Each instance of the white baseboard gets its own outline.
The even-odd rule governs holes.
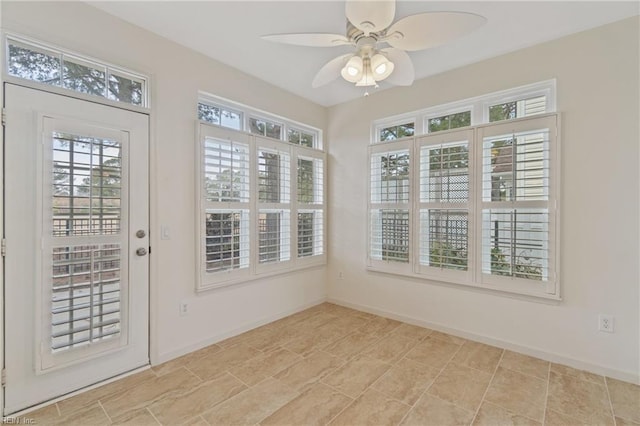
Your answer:
[[[328,302],[392,319],[427,328],[443,332],[470,340],[498,347],[538,358],[559,364],[566,365],[571,367],[631,383],[640,384],[640,376],[632,372],[614,369],[598,365],[582,360],[555,353],[510,342],[503,340],[458,329],[451,328],[441,324],[429,322],[404,315],[368,306],[349,302],[333,298],[327,298]]]
[[[182,347],[178,349],[158,355],[157,362],[152,365],[157,365],[208,346],[258,327],[275,321],[282,318],[296,313],[317,305],[326,302],[328,298],[324,297],[289,310],[282,311],[276,314],[267,316],[255,321],[248,323],[225,332],[214,335],[190,345]]]

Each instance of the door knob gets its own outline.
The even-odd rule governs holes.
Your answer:
[[[145,231],[141,229],[136,232],[136,237],[139,238],[144,238],[146,236],[146,232]]]
[[[139,248],[136,250],[136,254],[139,256],[143,256],[147,254],[147,249],[145,248]]]

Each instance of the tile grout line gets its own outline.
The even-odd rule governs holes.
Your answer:
[[[232,373],[231,374],[230,370],[225,370],[225,374],[226,373],[230,375],[244,385],[249,389],[267,379],[264,379],[260,381],[254,385],[250,385],[239,378]],[[271,377],[273,376],[268,376]]]
[[[549,395],[550,380],[551,366],[551,362],[549,362],[549,365],[547,375],[547,383],[545,395],[545,400],[542,424],[544,426],[546,421],[546,417],[548,405]]]
[[[503,349],[499,360],[497,363],[493,373],[489,382],[485,390],[472,419],[470,423],[470,425],[472,425],[476,419],[481,407],[485,401],[486,396],[489,390],[497,372],[499,368],[505,353],[505,350]]]
[[[199,416],[196,417],[199,417],[206,425],[210,425],[210,424],[202,415],[201,413]]]
[[[605,389],[607,393],[608,400],[614,425],[618,425],[617,424],[616,418],[613,406],[609,389],[607,377],[603,375],[605,384]]]
[[[199,382],[205,382],[205,380],[204,379],[200,377],[196,374],[190,369],[185,365],[180,368],[183,368],[189,373],[199,380],[201,381]],[[177,368],[176,370],[178,370]]]
[[[338,389],[326,383],[321,379],[316,383],[321,383],[326,386],[353,400],[348,404],[340,411],[327,422],[326,425],[330,424],[334,420],[343,412],[351,406],[369,389],[373,390],[372,386],[392,369],[394,365],[391,363],[389,368],[368,386],[355,398],[347,395]],[[368,348],[382,340],[386,336],[383,336],[371,344],[362,349],[361,351],[355,354],[343,364],[335,370],[340,368],[358,356],[362,356],[373,360],[380,361],[373,358],[365,355],[364,353]],[[397,401],[395,398],[388,397],[387,395],[379,392],[384,396]],[[406,405],[408,405],[401,401],[398,401]]]
[[[153,413],[150,409],[149,407],[145,407],[146,411],[149,412],[149,413],[152,417],[157,423],[158,425],[163,426],[162,424]]]
[[[109,421],[110,424],[113,424],[113,419],[111,418],[102,404],[100,400],[96,401],[106,416]]]
[[[58,416],[60,417],[62,416],[61,411],[57,402],[55,403],[57,414],[58,412]]]
[[[398,424],[399,426],[406,419],[413,410],[417,404],[433,385],[452,361],[461,349],[464,344],[463,342],[458,348],[451,356],[448,360],[440,370],[429,385],[418,397],[407,412],[400,420]],[[420,364],[429,367],[427,364],[418,361],[414,361]],[[453,405],[457,407],[457,404],[450,403]],[[431,334],[426,337],[430,337]],[[406,358],[410,361],[411,359]]]

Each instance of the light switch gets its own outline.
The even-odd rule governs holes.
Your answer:
[[[164,225],[161,228],[161,239],[164,240],[169,240],[170,238],[170,229],[168,226]]]

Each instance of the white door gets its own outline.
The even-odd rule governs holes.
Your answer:
[[[9,414],[148,364],[148,216],[148,115],[18,86],[7,83],[5,93],[6,120],[5,133],[5,365],[6,371],[5,414]]]

